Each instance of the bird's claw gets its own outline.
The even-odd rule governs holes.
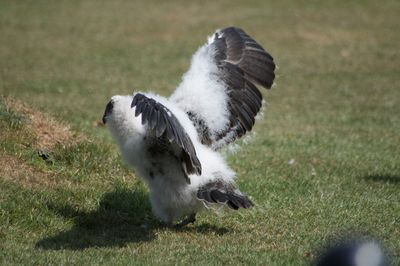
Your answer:
[[[194,214],[191,214],[179,223],[178,222],[175,226],[174,224],[174,228],[181,228],[191,223],[194,223],[196,220],[195,215],[196,217],[196,213],[192,213]]]

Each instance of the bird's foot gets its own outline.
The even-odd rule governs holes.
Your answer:
[[[196,213],[192,213],[179,223],[178,222],[175,226],[174,224],[174,228],[181,228],[191,223],[194,223],[196,220],[195,215],[196,217]]]

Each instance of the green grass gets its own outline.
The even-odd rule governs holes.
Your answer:
[[[398,30],[400,1],[213,1],[198,3],[183,1],[122,1],[0,1],[0,94],[7,97],[0,101],[0,257],[1,265],[41,264],[215,264],[308,265],[325,242],[350,231],[365,232],[378,238],[393,256],[395,264],[400,264],[400,37]],[[215,29],[234,24],[245,29],[272,53],[279,67],[276,89],[263,93],[268,103],[265,118],[256,125],[254,138],[237,153],[229,157],[230,165],[238,172],[238,182],[243,191],[252,196],[257,206],[249,211],[200,214],[197,223],[180,230],[163,228],[152,215],[146,188],[123,163],[116,147],[105,128],[94,126],[101,117],[109,97],[116,94],[130,94],[134,89],[151,90],[167,96],[179,84],[181,75],[189,66],[191,55]],[[38,138],[29,117],[7,106],[6,99],[10,97],[24,102],[65,124],[84,137],[67,145],[60,143],[42,151],[35,144]]]

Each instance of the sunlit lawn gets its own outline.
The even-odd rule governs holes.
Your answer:
[[[326,241],[349,232],[361,232],[376,237],[394,257],[395,263],[400,263],[400,67],[400,37],[398,33],[400,5],[397,1],[258,1],[2,1],[0,5],[0,95],[0,189],[0,264],[121,264],[232,264],[297,265],[309,264]],[[239,186],[257,203],[254,209],[237,212],[202,213],[195,224],[178,231],[162,227],[152,215],[146,187],[124,164],[107,130],[98,123],[109,98],[116,94],[129,94],[136,90],[151,90],[166,96],[173,91],[190,63],[190,57],[214,30],[230,25],[242,27],[273,55],[278,65],[277,85],[272,91],[264,91],[267,106],[263,121],[258,121],[251,141],[227,158],[237,173]]]

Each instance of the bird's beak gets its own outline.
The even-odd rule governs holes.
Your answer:
[[[106,106],[106,108],[104,114],[102,118],[103,123],[106,124],[108,115],[110,115],[112,112],[113,108],[113,104],[112,99]]]

